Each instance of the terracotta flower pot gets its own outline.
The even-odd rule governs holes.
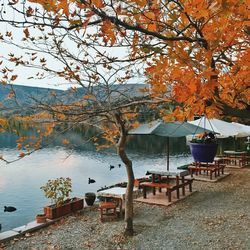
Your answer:
[[[44,214],[37,214],[36,217],[36,222],[39,223],[45,223],[47,219],[46,215]]]

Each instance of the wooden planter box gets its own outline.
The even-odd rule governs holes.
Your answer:
[[[45,207],[44,208],[44,213],[48,219],[55,219],[69,214],[83,209],[84,205],[83,199],[81,198],[73,197],[75,198],[70,199],[63,204],[59,206],[52,205]]]
[[[44,213],[45,213],[47,218],[50,219],[55,219],[66,215],[71,213],[71,203],[69,202],[67,203],[66,203],[56,207],[55,205],[51,205],[46,207],[44,207]]]
[[[73,212],[77,212],[75,211],[82,210],[84,206],[84,204],[83,199],[81,198],[74,197],[71,201],[71,211]]]

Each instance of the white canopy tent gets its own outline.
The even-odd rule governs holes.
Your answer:
[[[234,122],[231,123],[235,125],[235,126],[239,126],[238,127],[241,131],[241,133],[240,131],[237,137],[245,137],[250,136],[250,126]]]
[[[250,126],[247,126],[242,124],[236,123],[232,123],[217,119],[207,119],[205,116],[201,118],[194,121],[189,121],[189,123],[202,127],[206,129],[214,131],[217,135],[218,138],[225,138],[230,136],[235,137],[243,137],[250,136]]]
[[[225,138],[230,137],[230,136],[234,138],[234,148],[236,151],[237,147],[236,140],[237,138],[250,136],[250,126],[245,125],[238,123],[232,122],[232,123],[217,119],[209,119],[205,117],[200,118],[194,121],[189,121],[189,123],[202,127],[206,129],[209,129],[215,132],[217,138]],[[188,136],[186,137],[187,141],[191,141],[193,137],[194,136]],[[219,148],[220,153],[222,153],[222,150],[220,146]]]

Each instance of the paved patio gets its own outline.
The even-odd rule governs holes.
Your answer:
[[[213,182],[217,182],[225,178],[231,174],[229,173],[220,174],[220,176],[212,177],[214,178],[210,179],[210,176],[204,173],[203,173],[198,175],[194,174],[193,173],[193,177],[190,176],[192,175],[190,175],[185,178],[193,178],[196,181]]]
[[[133,200],[136,202],[140,202],[154,205],[169,206],[177,202],[186,198],[196,192],[197,191],[190,192],[186,190],[185,195],[184,197],[181,193],[180,191],[180,197],[181,198],[177,199],[176,194],[176,192],[172,192],[171,201],[171,202],[168,201],[168,197],[166,196],[166,192],[164,192],[164,191],[160,193],[161,192],[156,191],[156,195],[154,195],[151,193],[147,193],[147,198],[139,197]]]

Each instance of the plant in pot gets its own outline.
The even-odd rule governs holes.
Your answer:
[[[53,180],[48,180],[48,181],[44,186],[40,187],[44,192],[45,193],[45,197],[51,199],[52,205],[48,206],[44,208],[44,214],[45,212],[47,218],[51,219],[55,219],[65,215],[71,213],[71,205],[69,197],[69,195],[72,191],[72,186],[71,179],[69,178],[65,178],[61,177]]]
[[[205,132],[202,134],[200,134],[193,138],[190,142],[190,147],[191,153],[196,163],[197,162],[213,162],[214,160],[214,158],[217,152],[217,148],[218,146],[216,138],[214,134],[215,133],[209,132],[210,133]]]
[[[88,192],[86,193],[85,194],[85,200],[88,206],[93,206],[94,202],[96,198],[96,194],[92,192]]]

